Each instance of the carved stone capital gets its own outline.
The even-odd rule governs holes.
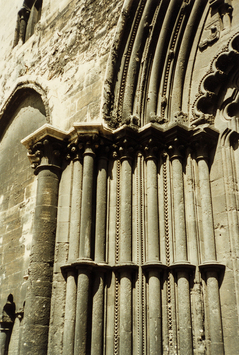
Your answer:
[[[80,143],[79,146],[79,147],[83,149],[83,157],[88,156],[96,157],[95,156],[95,150],[99,147],[99,143],[92,137],[92,139],[90,139],[84,143]]]
[[[100,158],[100,159],[104,159],[108,160],[109,158],[109,154],[110,156],[111,148],[109,144],[108,146],[106,142],[102,142],[104,143],[101,143],[98,150],[98,154]]]
[[[183,157],[184,146],[180,141],[178,138],[175,138],[172,143],[168,146],[168,153],[171,160],[176,159],[182,159]]]
[[[31,163],[32,168],[35,169],[35,175],[39,172],[40,168],[45,168],[49,167],[59,169],[61,169],[62,161],[66,147],[66,141],[68,136],[66,132],[59,130],[48,124],[45,125],[21,141],[21,142],[28,150],[28,156]]]
[[[196,153],[196,158],[197,160],[204,159],[208,159],[208,157],[210,150],[214,148],[216,146],[218,137],[218,133],[214,128],[207,126],[206,126],[194,130],[192,136],[192,147],[195,149]]]
[[[82,160],[83,156],[83,148],[81,145],[80,148],[76,142],[75,142],[73,143],[68,144],[67,148],[67,152],[66,159],[68,161],[72,160],[74,161],[78,160]]]
[[[128,159],[126,160],[131,160],[133,159],[134,147],[132,146],[130,141],[126,138],[119,144],[119,151],[120,159],[123,160]]]
[[[156,141],[151,138],[145,143],[144,147],[145,157],[146,161],[150,159],[156,159],[157,154],[159,150],[159,148]]]
[[[197,141],[194,145],[194,146],[196,150],[196,159],[199,160],[203,159],[206,160],[208,159],[209,145],[203,141],[199,141],[201,140]]]

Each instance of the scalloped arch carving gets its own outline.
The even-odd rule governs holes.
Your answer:
[[[237,33],[229,42],[227,46],[213,59],[209,70],[202,80],[200,84],[198,97],[197,97],[193,106],[193,113],[194,117],[193,124],[200,123],[204,121],[212,123],[217,110],[220,105],[220,101],[223,95],[225,88],[229,86],[233,88],[234,92],[230,100],[226,102],[224,106],[227,105],[227,115],[232,116],[238,112],[237,95],[238,88],[239,62],[239,33]]]

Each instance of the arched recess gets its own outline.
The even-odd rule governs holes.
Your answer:
[[[22,82],[17,85],[5,103],[0,114],[0,226],[0,261],[1,267],[0,282],[2,291],[0,297],[0,306],[2,308],[9,293],[13,295],[16,306],[16,312],[21,312],[25,297],[28,276],[27,276],[33,228],[32,222],[35,203],[35,199],[36,179],[31,169],[25,149],[20,141],[45,123],[49,121],[49,114],[48,105],[46,101],[46,92],[42,89],[40,85],[28,82],[24,83]],[[15,333],[14,340],[18,339]]]

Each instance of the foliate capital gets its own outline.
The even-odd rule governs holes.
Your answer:
[[[66,141],[68,136],[66,132],[59,130],[48,124],[45,125],[21,141],[21,142],[28,150],[28,156],[31,163],[32,168],[35,169],[35,173],[37,174],[40,168],[44,166],[44,168],[51,167],[61,168],[62,162],[66,149]]]
[[[126,138],[119,144],[119,151],[120,159],[123,160],[127,159],[128,160],[132,160],[134,156],[134,152],[135,150],[133,146],[132,146],[130,141]]]
[[[145,157],[146,161],[150,159],[156,159],[159,149],[157,142],[151,138],[145,143],[144,148]]]
[[[178,138],[175,138],[168,147],[168,153],[171,160],[176,159],[181,159],[183,158],[184,146]]]

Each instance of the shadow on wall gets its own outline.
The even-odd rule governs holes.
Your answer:
[[[13,327],[16,315],[15,314],[16,308],[15,304],[13,300],[13,295],[9,294],[7,301],[3,308],[2,314],[2,318],[0,322],[1,326],[0,331],[0,354],[3,355],[7,355]]]

